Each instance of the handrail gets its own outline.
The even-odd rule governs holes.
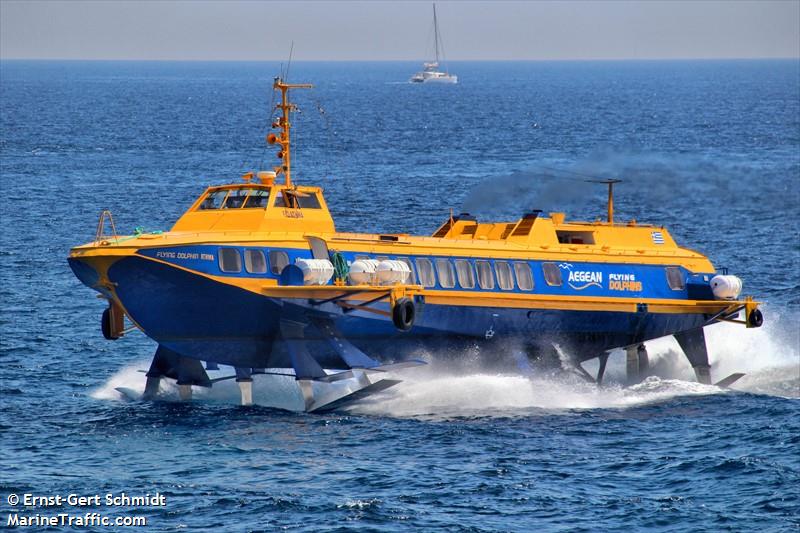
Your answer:
[[[110,238],[113,237],[115,243],[119,243],[119,240],[113,219],[113,216],[110,210],[103,210],[99,219],[96,231],[95,242],[95,246],[100,246],[104,241],[107,246],[108,242],[106,237]],[[108,218],[112,231],[112,235],[106,236],[105,233],[105,219]]]

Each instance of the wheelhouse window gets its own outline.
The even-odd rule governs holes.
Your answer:
[[[209,192],[197,208],[197,210],[231,209],[248,208],[267,208],[270,189],[251,187],[243,187],[234,189],[223,189]]]
[[[313,193],[283,190],[277,193],[274,204],[273,205],[277,207],[299,208],[306,209],[320,209],[321,205],[317,193]]]
[[[514,262],[514,269],[520,290],[529,291],[533,290],[534,284],[530,267],[528,263],[518,262]]]
[[[297,198],[299,204],[301,208],[306,209],[320,209],[321,205],[317,193],[299,193]]]
[[[271,273],[276,275],[280,275],[284,268],[289,264],[289,260],[288,255],[286,252],[278,250],[273,250],[269,252],[269,261],[271,268]]]
[[[495,270],[499,287],[503,290],[512,290],[514,287],[514,280],[511,268],[508,262],[504,261],[495,261]]]
[[[432,262],[426,258],[417,258],[416,262],[420,283],[426,287],[432,287],[436,285],[436,280]]]
[[[436,268],[440,285],[444,288],[453,288],[455,285],[455,278],[453,264],[447,259],[441,258],[436,260]]]
[[[478,282],[482,289],[494,289],[495,285],[494,277],[492,271],[491,264],[485,260],[476,260],[475,264],[476,266]]]
[[[221,209],[224,201],[228,193],[228,190],[218,190],[209,193],[202,202],[198,208],[198,210],[204,210]]]
[[[269,189],[258,189],[256,190],[252,190],[244,205],[244,208],[266,208],[268,204],[268,200],[270,192]]]
[[[457,259],[455,262],[456,270],[459,284],[462,288],[471,289],[475,287],[475,274],[472,265],[468,260],[462,259]]]
[[[219,248],[219,263],[221,271],[228,273],[236,273],[241,272],[242,266],[241,257],[238,250],[234,248]]]
[[[563,282],[561,271],[557,264],[549,262],[542,264],[542,268],[545,280],[548,285],[553,286],[561,286]]]
[[[246,249],[244,253],[245,255],[245,268],[248,273],[266,273],[267,270],[266,265],[266,260],[263,251],[254,249]]]
[[[410,272],[406,278],[405,282],[411,284],[416,284],[415,270],[412,261],[407,257],[399,257],[396,259],[406,264],[409,268]]]
[[[671,290],[683,290],[685,287],[685,279],[683,273],[679,267],[667,267],[665,268],[668,284]]]
[[[224,208],[231,209],[236,209],[241,208],[244,204],[248,194],[250,190],[244,189],[231,191],[226,199],[224,204]]]

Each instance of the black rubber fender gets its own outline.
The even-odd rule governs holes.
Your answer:
[[[105,339],[110,340],[116,340],[120,337],[112,335],[111,312],[110,308],[106,308],[102,313],[101,324],[101,330],[103,335]]]
[[[392,310],[392,319],[396,328],[401,331],[407,331],[411,329],[415,320],[416,310],[413,302],[408,298],[404,297],[397,300]]]
[[[748,326],[756,328],[760,327],[763,323],[763,316],[762,312],[758,309],[754,309],[747,318]]]

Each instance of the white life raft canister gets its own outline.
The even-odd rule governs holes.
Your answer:
[[[411,273],[409,266],[404,262],[396,260],[383,260],[377,265],[376,270],[377,278],[380,283],[385,285],[390,284],[405,283]]]
[[[736,276],[730,275],[716,275],[711,279],[710,284],[713,293],[716,299],[731,300],[736,299],[742,291],[742,280]]]
[[[366,284],[371,284],[376,283],[376,269],[379,263],[377,260],[367,259],[359,259],[352,263],[349,268],[349,277],[352,283],[357,285]]]
[[[326,259],[304,259],[300,258],[295,261],[296,266],[300,268],[303,273],[304,285],[324,285],[328,283],[334,274],[334,268],[331,262]]]

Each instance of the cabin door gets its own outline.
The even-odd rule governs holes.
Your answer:
[[[314,259],[322,259],[329,260],[329,254],[327,245],[326,241],[320,238],[316,237],[307,237],[312,253]]]

